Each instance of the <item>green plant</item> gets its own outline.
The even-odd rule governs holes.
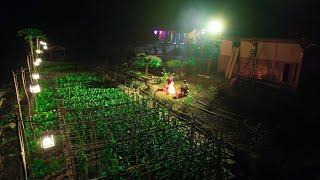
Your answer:
[[[161,78],[162,82],[166,82],[169,77],[171,73],[167,71],[164,69],[163,69],[162,73],[162,77]]]
[[[185,61],[181,60],[168,60],[165,65],[172,71],[176,72],[177,74],[180,78],[181,79],[183,79],[186,73],[185,74],[186,68],[190,71],[191,71],[192,67],[193,69],[195,64],[194,60],[190,59]]]
[[[137,67],[145,67],[145,73],[148,74],[149,68],[150,67],[157,68],[161,66],[162,65],[162,61],[160,57],[155,56],[151,55],[147,55],[144,53],[140,53],[136,55],[136,59],[134,63],[134,66]]]
[[[118,88],[112,88],[92,87],[92,84],[101,82],[101,78],[97,75],[93,73],[68,73],[57,77],[54,81],[54,88],[47,86],[51,83],[47,83],[43,87],[43,91],[39,93],[36,101],[39,107],[36,110],[33,118],[37,125],[37,138],[44,131],[57,128],[58,122],[56,108],[64,108],[68,110],[61,117],[65,122],[64,124],[70,128],[69,131],[74,133],[70,142],[72,146],[76,149],[77,156],[74,157],[76,162],[80,178],[96,178],[91,176],[98,174],[106,178],[118,177],[119,174],[124,174],[131,178],[138,179],[142,178],[144,169],[148,169],[156,178],[165,177],[172,174],[182,174],[186,177],[195,177],[194,175],[202,171],[208,161],[207,156],[208,148],[197,145],[206,142],[199,136],[194,136],[198,138],[191,140],[189,136],[191,128],[183,122],[181,122],[176,116],[169,117],[171,111],[163,107],[149,107],[147,101],[136,101],[131,97]],[[44,160],[38,156],[39,145],[36,140],[28,143],[30,151],[32,156],[30,165],[35,173],[35,178],[40,178],[58,169],[61,169],[63,165],[63,158],[53,158]],[[193,100],[190,96],[184,99],[185,106],[189,106]],[[99,148],[92,148],[90,145],[94,142],[98,144]],[[192,157],[192,152],[197,152],[196,157]],[[178,161],[172,157],[180,157]],[[99,157],[92,162],[92,158]],[[27,126],[27,135],[30,128]],[[164,71],[164,76],[169,74]]]
[[[188,106],[192,104],[193,102],[193,98],[190,96],[188,96],[184,98],[183,103],[184,105]]]
[[[41,30],[34,28],[26,28],[21,30],[17,32],[18,36],[24,38],[28,43],[30,40],[34,40],[34,38],[39,38],[45,40],[46,40],[46,37]]]
[[[183,63],[179,60],[169,60],[166,62],[166,66],[171,69],[177,68],[178,69],[182,67]]]
[[[18,31],[17,35],[22,38],[28,43],[30,47],[31,53],[33,53],[34,46],[33,42],[35,39],[36,38],[44,40],[46,40],[46,37],[41,30],[34,28],[26,28],[24,29],[23,29],[19,31]]]

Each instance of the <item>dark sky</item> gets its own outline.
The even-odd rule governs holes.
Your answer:
[[[312,1],[298,0],[195,0],[160,0],[156,1],[150,0],[113,1],[107,0],[99,1],[89,0],[85,1],[79,0],[10,0],[0,4],[1,42],[1,64],[0,84],[8,83],[10,70],[23,64],[25,54],[23,41],[16,38],[16,31],[26,27],[36,27],[44,31],[48,38],[49,44],[57,44],[66,47],[70,56],[74,58],[90,60],[94,58],[113,55],[117,55],[121,49],[127,47],[130,42],[142,42],[152,40],[152,28],[156,26],[187,31],[197,27],[201,27],[211,16],[219,16],[225,19],[227,27],[226,34],[250,37],[286,37],[290,34],[301,33],[313,39],[317,39],[317,24],[319,24],[319,17],[316,3]]]

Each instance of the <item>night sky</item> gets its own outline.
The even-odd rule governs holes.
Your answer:
[[[24,64],[25,46],[23,41],[16,37],[17,31],[26,27],[35,27],[41,29],[47,35],[49,44],[63,45],[67,50],[68,56],[74,60],[85,61],[107,57],[113,57],[119,55],[123,49],[136,42],[145,42],[153,40],[152,28],[157,27],[187,31],[203,26],[213,16],[221,17],[226,20],[227,30],[225,35],[245,37],[299,37],[303,35],[316,41],[319,39],[316,26],[320,22],[316,4],[312,1],[292,0],[216,0],[208,1],[203,0],[185,1],[181,0],[137,1],[109,1],[55,0],[23,0],[19,1],[11,0],[12,1],[1,2],[0,9],[1,35],[1,65],[0,84],[8,83],[11,79],[10,70]]]

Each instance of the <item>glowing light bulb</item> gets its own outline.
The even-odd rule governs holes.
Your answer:
[[[34,84],[36,85],[30,85],[30,92],[36,94],[34,93],[38,93],[42,90],[41,89],[39,84]]]
[[[39,73],[32,73],[32,79],[37,80],[41,77],[40,76]]]
[[[46,149],[50,148],[55,146],[54,136],[52,134],[50,135],[46,135],[41,137],[41,148]]]
[[[221,34],[223,32],[224,28],[223,24],[222,22],[218,20],[213,20],[215,21],[212,21],[208,24],[207,31],[214,34]]]
[[[36,52],[37,54],[41,54],[43,52],[39,49],[37,49]]]
[[[33,66],[39,66],[40,64],[40,62],[39,61],[35,61],[33,64],[35,65]]]
[[[40,41],[40,44],[46,46],[48,44],[46,42],[42,41]]]

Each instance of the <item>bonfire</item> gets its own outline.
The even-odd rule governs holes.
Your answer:
[[[165,87],[162,89],[167,92],[166,93],[171,95],[175,95],[176,93],[174,86],[173,77],[171,74],[167,80],[167,83]]]

